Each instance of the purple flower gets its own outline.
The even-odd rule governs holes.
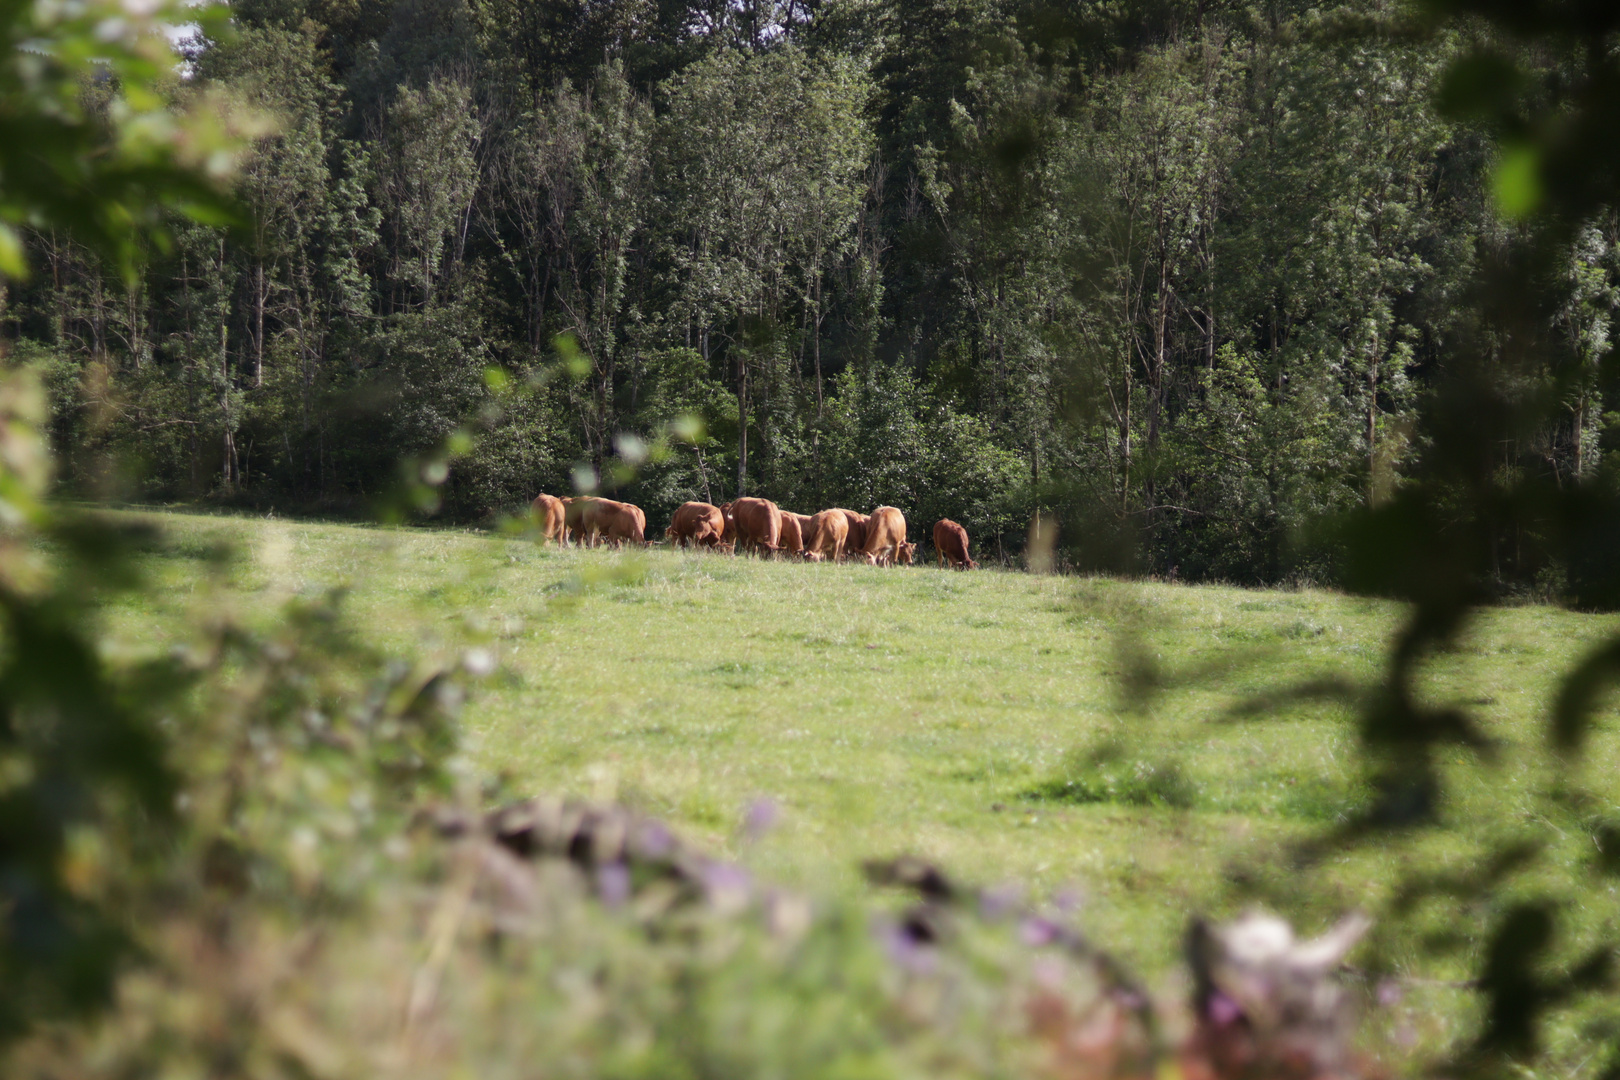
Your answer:
[[[1000,885],[988,887],[982,890],[979,898],[981,916],[987,920],[995,921],[1007,916],[1018,906],[1022,899],[1022,889],[1018,884],[1009,882]]]
[[[780,809],[777,803],[769,798],[760,798],[753,801],[746,811],[743,824],[745,834],[750,841],[758,841],[777,824],[780,816]]]
[[[1020,926],[1020,936],[1024,944],[1033,947],[1047,946],[1056,943],[1062,936],[1062,929],[1050,920],[1037,916],[1025,917]]]
[[[1389,1007],[1396,1005],[1403,999],[1404,993],[1399,983],[1393,979],[1386,978],[1379,982],[1376,991],[1376,1000],[1380,1006]]]
[[[1053,896],[1052,901],[1059,912],[1066,916],[1071,916],[1078,912],[1083,905],[1085,900],[1084,892],[1076,886],[1067,886],[1057,891]]]
[[[1235,1001],[1217,989],[1211,995],[1206,1004],[1206,1010],[1209,1020],[1215,1025],[1224,1027],[1233,1023],[1242,1017],[1243,1011]]]
[[[1129,1011],[1141,1011],[1147,1007],[1148,1003],[1141,994],[1128,989],[1118,988],[1113,991],[1112,995],[1113,999],[1120,1007]]]
[[[596,879],[597,891],[603,903],[610,907],[618,907],[629,899],[631,891],[631,876],[628,868],[623,862],[610,862],[596,867]]]
[[[716,861],[703,863],[699,872],[709,905],[721,914],[734,914],[746,907],[751,897],[752,887],[751,879],[747,872],[737,865]]]
[[[644,821],[637,826],[634,839],[634,847],[638,855],[648,859],[660,859],[670,854],[676,846],[674,835],[661,823],[656,821]]]
[[[898,967],[913,974],[925,974],[932,971],[938,960],[932,948],[919,942],[899,923],[886,920],[877,925],[876,934],[890,960]]]

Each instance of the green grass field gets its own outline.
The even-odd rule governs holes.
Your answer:
[[[1383,914],[1402,873],[1461,869],[1469,856],[1500,837],[1538,837],[1549,850],[1516,886],[1486,901],[1421,906],[1380,926],[1361,963],[1413,979],[1382,1021],[1400,1043],[1436,1050],[1467,1015],[1469,996],[1441,983],[1467,974],[1491,911],[1510,894],[1577,890],[1563,951],[1571,955],[1612,920],[1613,887],[1590,873],[1592,809],[1551,814],[1536,790],[1562,771],[1611,793],[1620,745],[1608,721],[1581,762],[1559,762],[1541,750],[1543,709],[1559,673],[1618,620],[1529,605],[1486,612],[1463,647],[1428,664],[1431,698],[1468,703],[1511,750],[1495,768],[1453,754],[1445,826],[1299,869],[1288,861],[1289,842],[1327,829],[1365,796],[1350,708],[1312,703],[1240,722],[1230,712],[1239,702],[1327,672],[1358,681],[1375,677],[1399,606],[1322,591],[1264,591],[982,571],[792,564],[654,549],[644,554],[543,549],[526,540],[469,532],[367,528],[234,517],[156,514],[170,541],[149,556],[157,597],[114,607],[111,628],[130,651],[160,649],[211,603],[264,612],[286,597],[347,584],[356,626],[389,648],[487,648],[501,665],[464,715],[474,765],[516,795],[549,790],[621,799],[666,818],[709,849],[738,858],[768,878],[816,893],[861,894],[860,859],[915,851],[973,883],[1022,882],[1035,894],[1075,897],[1086,930],[1152,980],[1170,979],[1188,915],[1230,913],[1261,895],[1313,933],[1349,906]],[[755,841],[739,828],[747,807],[763,798],[778,807],[777,826]],[[1555,1034],[1574,1072],[1582,1036],[1572,1017]],[[212,586],[209,556],[224,541],[238,557]],[[1155,672],[1150,688],[1128,696],[1128,673]]]

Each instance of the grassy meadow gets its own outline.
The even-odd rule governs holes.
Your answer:
[[[1432,699],[1468,703],[1513,752],[1495,767],[1456,752],[1444,826],[1300,867],[1289,860],[1290,842],[1325,831],[1366,796],[1350,707],[1316,702],[1239,720],[1236,704],[1325,673],[1360,682],[1376,676],[1399,606],[1322,591],[1266,591],[1025,574],[769,562],[656,549],[636,554],[542,548],[527,540],[475,532],[393,529],[167,513],[153,515],[170,537],[147,558],[160,590],[111,610],[114,637],[132,652],[164,648],[213,604],[268,613],[281,599],[344,584],[356,625],[388,648],[485,648],[499,665],[464,714],[473,766],[512,796],[552,790],[623,801],[666,818],[696,842],[810,894],[864,894],[860,860],[914,851],[973,883],[1020,882],[1035,896],[1077,906],[1086,931],[1160,986],[1176,979],[1176,951],[1189,914],[1227,914],[1261,898],[1314,933],[1351,906],[1383,917],[1357,963],[1407,980],[1377,1020],[1398,1045],[1437,1050],[1459,1028],[1472,999],[1450,982],[1465,977],[1498,897],[1391,909],[1402,875],[1462,870],[1468,857],[1501,837],[1541,839],[1547,850],[1510,892],[1577,891],[1562,940],[1569,956],[1613,916],[1612,885],[1593,874],[1592,809],[1554,814],[1535,793],[1557,775],[1579,774],[1596,788],[1615,773],[1620,743],[1606,725],[1580,762],[1557,761],[1540,749],[1543,713],[1558,674],[1618,621],[1533,605],[1486,612],[1463,647],[1428,664]],[[1555,1030],[1560,1060],[1579,1073],[1582,1019],[1570,1016]],[[754,837],[741,822],[764,799],[774,827]],[[221,543],[236,554],[218,570]]]

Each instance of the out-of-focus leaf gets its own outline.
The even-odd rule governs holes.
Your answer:
[[[1453,62],[1447,70],[1436,96],[1436,106],[1442,114],[1455,119],[1492,119],[1508,114],[1523,81],[1517,65],[1497,51],[1473,53]]]
[[[1620,638],[1605,642],[1587,655],[1564,679],[1553,707],[1551,735],[1553,744],[1561,751],[1579,750],[1588,731],[1591,718],[1604,691],[1620,680]]]
[[[1495,205],[1500,214],[1508,219],[1522,220],[1530,217],[1541,208],[1545,194],[1541,171],[1541,152],[1534,144],[1522,142],[1505,144],[1501,149],[1500,156],[1492,173],[1491,188]]]
[[[577,339],[571,333],[562,333],[554,339],[553,346],[561,359],[563,366],[570,376],[575,379],[582,379],[590,373],[591,367],[590,359],[581,351]]]
[[[19,279],[25,277],[27,273],[26,259],[22,244],[15,230],[5,222],[0,222],[0,275]]]

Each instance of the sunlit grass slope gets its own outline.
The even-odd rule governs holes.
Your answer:
[[[637,555],[540,548],[527,541],[468,532],[397,530],[171,514],[158,516],[172,541],[149,561],[166,588],[156,601],[118,608],[114,625],[132,648],[156,648],[205,602],[266,608],[283,598],[344,583],[358,624],[383,644],[485,647],[502,666],[465,715],[475,765],[518,793],[556,790],[629,800],[786,885],[849,893],[862,889],[859,860],[911,850],[974,882],[1021,881],[1037,892],[1076,897],[1087,928],[1143,971],[1165,973],[1189,912],[1231,910],[1261,891],[1312,929],[1350,905],[1378,910],[1399,870],[1450,867],[1480,844],[1520,829],[1564,836],[1582,823],[1539,819],[1527,792],[1554,767],[1614,773],[1617,740],[1604,733],[1582,763],[1560,765],[1541,752],[1541,714],[1556,674],[1616,620],[1533,606],[1489,612],[1465,647],[1428,665],[1432,697],[1471,703],[1515,753],[1508,767],[1480,772],[1458,751],[1447,831],[1296,872],[1282,856],[1287,840],[1327,829],[1362,797],[1356,733],[1344,705],[1296,706],[1259,720],[1233,720],[1234,704],[1323,673],[1363,681],[1376,675],[1398,606],[1324,592],[1263,591],[982,572],[765,562],[657,549]],[[1408,935],[1382,944],[1387,967],[1455,978],[1470,956],[1469,927],[1435,926],[1465,940],[1449,954],[1422,951],[1421,912]],[[1413,991],[1420,1038],[1442,1038],[1461,995],[1437,989]],[[208,556],[219,541],[239,550],[214,599],[206,599]],[[757,799],[775,805],[776,827],[756,842],[739,825]],[[1580,876],[1579,837],[1543,873]]]

